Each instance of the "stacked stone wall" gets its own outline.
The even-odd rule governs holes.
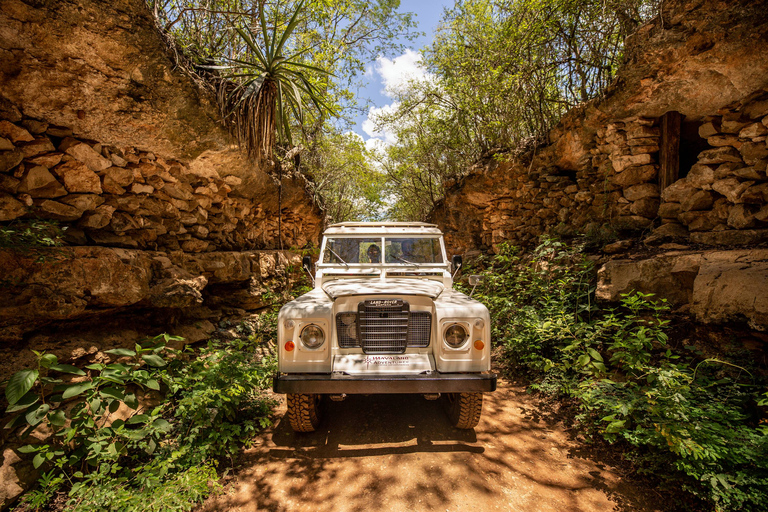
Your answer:
[[[766,173],[768,162],[768,98],[725,109],[716,115],[706,117],[699,129],[699,135],[706,140],[710,147],[698,155],[698,160],[687,175],[663,190],[659,215],[664,224],[657,234],[690,234],[690,240],[697,243],[721,245],[756,243],[768,240],[768,180]]]
[[[66,241],[72,245],[92,245],[199,253],[209,251],[278,248],[277,186],[272,197],[249,198],[237,195],[243,179],[233,175],[221,176],[214,169],[197,167],[193,170],[185,163],[160,157],[136,147],[117,147],[104,143],[77,137],[70,128],[50,125],[44,121],[23,117],[17,109],[6,104],[0,112],[0,223],[26,219],[56,220],[66,227]],[[316,241],[320,228],[320,218],[308,218],[289,205],[282,210],[281,228],[284,247],[302,247],[311,241]]]

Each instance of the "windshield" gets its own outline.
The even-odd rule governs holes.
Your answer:
[[[425,264],[438,264],[443,263],[442,251],[439,237],[400,237],[396,238],[384,237],[338,237],[327,239],[321,263],[350,265],[357,264],[373,265],[382,263],[382,254],[385,263],[406,265]]]

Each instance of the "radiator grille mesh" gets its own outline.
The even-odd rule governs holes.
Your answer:
[[[431,312],[411,312],[408,302],[399,299],[366,300],[359,303],[357,313],[349,312],[336,314],[336,327],[338,343],[341,348],[350,348],[361,347],[366,354],[399,354],[405,352],[407,347],[420,348],[429,346],[431,334]]]

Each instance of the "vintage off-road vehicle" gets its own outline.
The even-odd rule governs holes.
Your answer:
[[[457,428],[470,429],[477,425],[481,415],[483,393],[496,390],[496,376],[490,372],[490,319],[487,307],[452,288],[453,277],[461,264],[461,257],[454,256],[451,263],[447,261],[442,234],[435,225],[420,223],[342,223],[332,225],[325,231],[314,278],[314,290],[284,305],[278,315],[278,373],[274,379],[274,392],[287,394],[289,422],[295,431],[306,432],[315,430],[319,424],[323,400],[343,400],[347,394],[409,393],[422,394],[429,399],[443,398],[451,422]],[[312,261],[306,256],[303,265],[309,272]]]

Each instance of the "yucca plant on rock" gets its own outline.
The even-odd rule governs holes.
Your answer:
[[[246,54],[251,58],[230,58],[223,65],[207,67],[224,71],[223,77],[227,79],[219,88],[219,102],[225,119],[240,143],[251,157],[260,157],[270,161],[276,142],[293,146],[291,131],[291,117],[300,125],[304,122],[304,106],[307,101],[313,104],[320,115],[335,113],[323,100],[321,92],[311,81],[307,73],[315,73],[320,76],[327,76],[328,72],[320,68],[303,62],[302,57],[308,50],[299,50],[286,57],[287,44],[293,32],[301,20],[300,16],[304,10],[304,2],[300,2],[281,33],[278,28],[278,20],[274,20],[274,28],[270,31],[267,24],[263,4],[259,5],[260,34],[255,33],[246,23],[234,28],[247,49]]]

